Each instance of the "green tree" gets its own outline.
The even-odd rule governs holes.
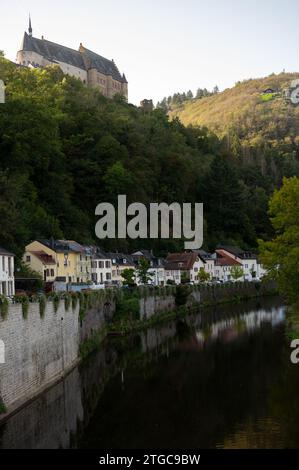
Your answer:
[[[210,280],[210,274],[205,271],[204,268],[200,268],[198,275],[198,278],[200,282],[204,283]]]
[[[125,286],[132,287],[136,285],[135,282],[135,273],[134,269],[130,268],[126,269],[122,271],[121,275],[123,279],[123,283]]]
[[[297,302],[299,299],[298,281],[299,277],[299,265],[298,261],[299,257],[299,178],[293,177],[288,179],[284,177],[283,184],[280,190],[276,190],[270,201],[269,208],[269,213],[273,227],[275,231],[275,237],[270,241],[259,241],[261,260],[268,270],[270,278],[277,280],[281,293],[291,302]]]
[[[139,259],[137,270],[137,278],[141,284],[148,284],[148,282],[152,280],[153,274],[148,272],[150,267],[150,262],[145,258],[143,257]]]
[[[243,268],[241,266],[235,265],[231,268],[230,272],[233,279],[237,281],[238,280],[242,278],[244,274]]]

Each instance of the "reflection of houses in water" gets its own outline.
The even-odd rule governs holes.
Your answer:
[[[269,323],[274,327],[285,320],[285,307],[278,307],[268,311],[264,309],[261,309],[257,311],[252,311],[245,315],[241,315],[235,318],[230,318],[219,321],[209,325],[207,331],[203,328],[196,331],[196,337],[199,345],[203,345],[208,340],[215,340],[220,338],[224,341],[232,341],[242,333],[245,332],[250,332],[260,328],[265,323]]]

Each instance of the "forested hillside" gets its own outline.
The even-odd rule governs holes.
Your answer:
[[[217,134],[223,141],[233,156],[245,162],[250,163],[256,162],[259,166],[261,172],[265,174],[267,166],[271,166],[273,177],[278,176],[281,171],[287,174],[298,173],[299,169],[298,161],[299,149],[299,108],[285,98],[285,90],[289,88],[293,80],[299,78],[299,74],[282,73],[278,75],[274,74],[262,79],[253,79],[237,83],[235,87],[209,97],[204,97],[187,102],[171,111],[172,118],[177,117],[186,125],[201,126],[206,126]]]
[[[205,246],[209,247],[226,242],[252,247],[256,245],[257,237],[267,238],[271,234],[267,213],[268,200],[275,187],[279,185],[283,174],[294,174],[297,155],[274,168],[271,164],[261,171],[256,161],[240,161],[211,131],[201,128],[184,127],[177,119],[170,120],[162,109],[147,114],[117,97],[113,100],[106,99],[98,91],[89,89],[77,80],[63,75],[58,67],[45,70],[20,68],[0,57],[0,76],[6,83],[6,103],[0,106],[0,244],[20,256],[26,243],[34,238],[49,237],[74,239],[82,243],[94,242],[95,208],[98,203],[107,201],[116,202],[117,194],[127,194],[129,202],[205,202]],[[182,247],[179,242],[155,242],[142,240],[130,242],[107,241],[100,244],[105,248],[124,250],[138,246],[151,247],[161,253]],[[288,120],[290,129],[293,124]],[[217,96],[208,99],[217,100]]]

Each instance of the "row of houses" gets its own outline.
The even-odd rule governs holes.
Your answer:
[[[146,259],[149,264],[150,283],[157,286],[162,286],[170,283],[179,284],[186,282],[193,284],[197,284],[203,281],[226,282],[236,279],[234,268],[238,267],[239,280],[251,280],[263,278],[265,272],[256,255],[237,247],[227,246],[218,247],[214,253],[209,253],[203,250],[186,251],[181,253],[170,253],[166,258],[156,257],[150,250],[140,250],[130,254],[105,252],[98,247],[90,245],[82,245],[75,241],[66,240],[43,239],[32,242],[26,246],[23,261],[30,269],[40,274],[48,290],[64,290],[71,287],[79,289],[83,286],[89,285],[94,288],[108,286],[121,286],[124,280],[122,275],[125,270],[129,269],[133,270],[136,284],[141,283],[137,273],[139,263],[142,258]],[[14,273],[14,255],[0,247],[0,294],[11,296],[15,294]]]
[[[149,261],[149,273],[151,277],[151,283],[155,285],[165,285],[169,283],[179,284],[183,282],[198,283],[202,281],[201,270],[208,274],[207,278],[211,281],[226,282],[234,279],[235,266],[240,268],[240,280],[250,280],[262,278],[265,273],[255,254],[233,246],[221,246],[212,254],[202,250],[187,251],[180,253],[171,253],[165,258],[156,257],[150,250],[140,250],[129,254],[108,252],[106,253],[98,247],[81,245],[73,240],[36,240],[27,245],[23,260],[33,270],[40,273],[46,283],[60,282],[70,284],[81,284],[92,283],[96,285],[121,285],[123,281],[123,271],[130,268],[135,272],[136,284],[140,283],[136,271],[141,257]]]

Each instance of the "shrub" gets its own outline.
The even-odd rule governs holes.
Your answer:
[[[181,306],[186,304],[189,296],[190,294],[190,289],[188,285],[178,285],[176,288],[175,296],[175,300],[176,306]]]
[[[8,314],[8,307],[9,305],[8,300],[4,295],[0,295],[0,313],[3,320],[5,320],[7,318]]]
[[[29,304],[29,297],[28,299],[27,295],[16,295],[15,297],[15,301],[22,304],[22,310],[23,318],[26,319],[28,318]]]
[[[39,302],[39,307],[40,317],[43,318],[44,318],[45,314],[46,304],[46,297],[44,295],[40,295],[38,300]]]

